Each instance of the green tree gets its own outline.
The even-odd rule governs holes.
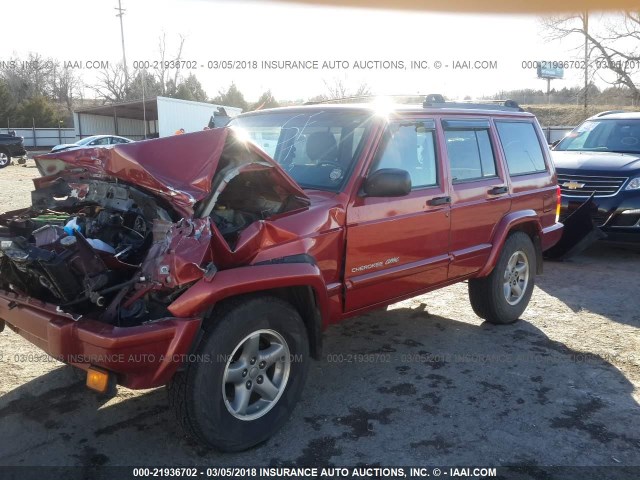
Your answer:
[[[248,104],[245,99],[242,93],[238,89],[234,82],[229,87],[226,92],[224,90],[220,90],[218,95],[212,101],[212,103],[225,106],[230,106],[240,108],[245,112],[248,108]]]
[[[17,126],[24,127],[31,127],[35,122],[35,126],[39,128],[54,127],[58,126],[56,111],[52,103],[42,96],[36,96],[20,103],[17,109],[16,122]]]
[[[8,87],[4,80],[0,79],[0,127],[6,127],[9,123],[9,125],[15,123],[16,106]]]
[[[273,96],[270,90],[268,90],[262,94],[256,103],[251,106],[251,110],[258,110],[270,108],[275,108],[281,106]]]
[[[157,79],[152,75],[140,69],[130,82],[126,97],[129,100],[138,100],[143,98],[143,84],[144,86],[144,98],[150,98],[155,97],[161,94],[162,88]]]
[[[207,101],[207,95],[198,79],[194,74],[190,73],[188,77],[181,82],[179,84],[173,97],[179,99],[204,102]]]

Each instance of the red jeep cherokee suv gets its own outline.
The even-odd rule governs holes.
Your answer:
[[[311,105],[254,112],[239,116],[226,128],[99,149],[83,149],[47,154],[37,159],[43,177],[36,179],[30,208],[0,215],[0,328],[7,326],[54,357],[87,371],[87,385],[102,392],[115,383],[136,389],[168,385],[170,400],[187,432],[205,444],[229,451],[246,449],[267,439],[284,423],[302,391],[311,357],[320,358],[323,328],[349,317],[467,279],[473,311],[490,323],[508,324],[519,318],[531,298],[535,275],[542,271],[542,252],[557,243],[563,228],[557,221],[558,194],[555,171],[536,117],[511,106],[435,103],[377,111],[374,105]]]

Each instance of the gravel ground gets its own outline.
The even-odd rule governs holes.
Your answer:
[[[313,362],[302,400],[283,429],[267,443],[244,454],[223,454],[206,450],[184,438],[168,410],[165,390],[131,391],[120,387],[117,397],[101,397],[85,389],[68,368],[41,355],[40,351],[7,329],[0,336],[0,465],[71,465],[80,466],[145,464],[152,465],[367,465],[507,465],[524,478],[549,478],[545,466],[640,466],[640,313],[638,296],[640,253],[598,245],[567,263],[545,263],[545,276],[539,277],[531,303],[521,321],[509,326],[495,326],[481,322],[469,307],[465,283],[402,302],[332,327],[325,334],[325,359]],[[35,170],[31,161],[26,168],[14,165],[0,171],[0,211],[27,206]],[[354,354],[379,353],[379,362],[349,361]]]

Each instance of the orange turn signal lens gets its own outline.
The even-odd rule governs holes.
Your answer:
[[[109,382],[109,373],[101,369],[94,367],[90,367],[87,372],[86,386],[91,389],[100,393],[104,393],[108,390]]]

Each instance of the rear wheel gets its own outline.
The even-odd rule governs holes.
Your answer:
[[[515,322],[522,314],[530,301],[535,281],[535,270],[536,262],[534,246],[529,236],[523,232],[514,232],[507,239],[504,244],[495,268],[488,277],[473,279],[469,281],[469,295],[471,304],[475,313],[480,317],[491,323],[498,324],[507,324]]]
[[[274,297],[253,297],[240,302],[231,302],[215,320],[213,327],[207,330],[198,348],[196,362],[188,364],[185,371],[177,373],[169,386],[169,398],[179,420],[187,434],[206,445],[225,451],[240,451],[254,446],[268,439],[285,423],[299,398],[307,376],[309,349],[306,329],[300,315],[290,304]]]
[[[0,149],[0,168],[3,168],[7,166],[11,163],[11,157],[7,151],[3,149]]]

